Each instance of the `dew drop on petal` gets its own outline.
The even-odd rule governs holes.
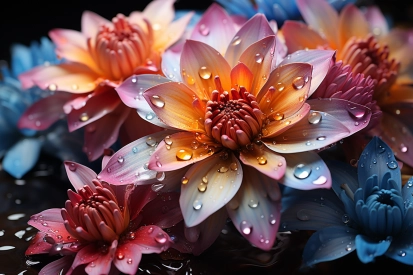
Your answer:
[[[229,169],[229,168],[225,166],[221,166],[218,170],[219,173],[226,173]]]
[[[199,70],[198,73],[201,78],[206,80],[210,79],[212,74],[211,72],[206,66],[202,66]]]
[[[169,135],[165,137],[164,140],[165,144],[170,145],[172,145],[173,142],[170,136]]]
[[[247,221],[242,221],[240,225],[241,232],[246,235],[247,235],[251,234],[253,227],[251,223]]]
[[[69,170],[74,172],[74,170],[75,172],[77,168],[76,164],[72,163],[69,165]]]
[[[326,138],[326,136],[320,136],[315,139],[319,141],[324,141]]]
[[[269,218],[269,222],[272,226],[273,225],[276,223],[276,220],[274,216],[273,215],[272,213]]]
[[[133,260],[130,258],[127,259],[127,264],[132,264]]]
[[[257,158],[258,162],[259,165],[263,165],[267,164],[267,159],[263,156]]]
[[[235,46],[239,45],[241,42],[241,38],[239,36],[235,36],[232,41],[232,45]]]
[[[147,120],[152,120],[155,116],[155,114],[151,112],[148,112],[145,117]]]
[[[199,210],[201,209],[203,204],[202,203],[201,201],[197,200],[196,199],[193,203],[193,207],[195,210]]]
[[[177,160],[184,161],[190,160],[192,158],[193,154],[193,152],[185,149],[181,149],[176,152],[176,156]]]
[[[325,184],[327,182],[327,178],[325,176],[321,176],[317,178],[317,179],[312,182],[313,184],[318,185]]]
[[[350,218],[348,214],[343,214],[341,220],[342,218],[342,222],[345,224],[347,224],[350,220]]]
[[[147,234],[151,234],[153,231],[153,227],[149,227],[148,232],[147,230]]]
[[[277,121],[279,121],[283,119],[284,118],[284,114],[278,113],[277,113],[272,117]]]
[[[161,244],[162,244],[166,243],[167,239],[164,233],[161,232],[159,233],[155,236],[155,241]]]
[[[298,219],[302,221],[306,221],[310,220],[310,216],[307,210],[303,209],[302,209],[298,211],[296,215]]]
[[[162,181],[164,180],[166,175],[165,176],[165,172],[157,172],[156,174],[156,178],[158,181]]]
[[[190,181],[189,180],[188,178],[184,176],[185,177],[182,177],[181,182],[182,184],[186,184]]]
[[[230,164],[230,169],[233,171],[237,171],[238,170],[238,166],[237,163],[233,162]]]
[[[404,257],[406,256],[406,252],[402,250],[400,250],[397,254],[399,255],[397,256]]]
[[[320,123],[322,119],[322,115],[318,112],[311,112],[308,117],[308,120],[310,124],[316,124]]]
[[[156,140],[151,137],[148,137],[146,140],[146,144],[149,146],[154,147],[156,144]]]
[[[312,171],[311,167],[304,164],[299,164],[295,167],[294,172],[294,176],[299,179],[304,179],[308,177],[311,173]]]
[[[119,156],[117,162],[121,164],[124,162],[124,158],[121,156]]]
[[[198,191],[203,193],[204,192],[205,192],[207,188],[207,184],[205,184],[202,182],[200,183],[199,183],[198,187]]]
[[[49,84],[48,87],[49,91],[56,91],[58,87],[57,86],[56,84],[52,83],[53,84]]]
[[[283,83],[279,82],[275,85],[275,89],[280,92],[281,92],[285,89],[285,85]]]
[[[401,152],[406,153],[408,151],[408,147],[402,143],[403,144],[400,144],[399,148]]]
[[[81,122],[85,122],[89,120],[89,117],[87,113],[82,113],[79,117],[79,119]]]
[[[380,154],[385,152],[386,151],[385,147],[384,147],[381,145],[378,146],[378,150],[377,150],[379,154],[380,152]]]
[[[303,77],[297,77],[293,80],[292,84],[293,88],[297,90],[299,90],[303,88],[305,84],[305,81]]]
[[[138,152],[138,151],[137,147],[133,147],[132,150],[132,151],[134,154]]]
[[[116,256],[118,260],[120,260],[124,259],[124,254],[120,252],[119,253],[118,252]]]
[[[360,107],[362,106],[357,106],[349,104],[347,108],[347,111],[354,117],[358,119],[363,118],[366,112],[365,108]]]
[[[261,64],[263,60],[263,56],[259,53],[258,52],[255,56],[255,61],[259,64]]]
[[[199,33],[204,36],[207,36],[210,32],[209,28],[204,24],[201,24],[198,29]]]
[[[153,95],[150,99],[151,103],[155,106],[159,108],[163,108],[165,105],[165,103],[160,96],[156,95]]]
[[[248,201],[248,206],[251,208],[257,208],[259,205],[259,201],[252,199]]]
[[[395,161],[391,161],[387,163],[388,168],[392,169],[396,169],[398,166],[397,162]]]

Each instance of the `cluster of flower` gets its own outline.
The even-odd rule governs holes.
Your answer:
[[[303,252],[303,265],[308,266],[342,257],[356,250],[360,261],[367,264],[379,256],[385,255],[405,264],[413,265],[413,180],[409,176],[413,162],[413,125],[408,118],[412,111],[413,87],[412,30],[389,26],[380,10],[374,6],[359,8],[351,1],[302,0],[290,1],[218,1],[204,11],[174,11],[174,0],[153,0],[142,12],[134,11],[128,16],[119,14],[110,21],[90,11],[83,12],[80,31],[53,28],[49,34],[52,42],[45,38],[29,48],[20,45],[14,49],[11,71],[3,67],[0,91],[0,125],[3,168],[18,179],[32,168],[43,147],[62,159],[69,179],[76,191],[69,190],[64,208],[46,210],[31,217],[29,224],[39,230],[26,251],[27,255],[45,253],[63,256],[44,267],[39,273],[136,274],[143,253],[160,253],[169,249],[199,255],[214,243],[228,219],[251,244],[263,250],[271,250],[278,232],[296,230],[314,230]],[[87,162],[101,159],[101,170],[97,172],[87,166]],[[82,129],[82,138],[75,136]]]

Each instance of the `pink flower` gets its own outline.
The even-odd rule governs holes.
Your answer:
[[[182,49],[179,66],[170,78],[147,75],[132,76],[116,89],[126,105],[137,108],[138,112],[153,114],[148,121],[170,128],[172,132],[157,137],[155,143],[152,135],[148,137],[155,148],[152,153],[144,152],[131,153],[131,147],[121,149],[117,154],[123,157],[127,155],[130,167],[126,168],[114,162],[109,173],[104,172],[101,176],[105,181],[114,178],[116,182],[131,180],[134,172],[148,168],[153,172],[182,174],[180,204],[187,228],[186,237],[192,241],[202,238],[204,248],[217,237],[228,215],[236,227],[253,245],[268,251],[274,243],[280,220],[280,191],[277,182],[299,189],[330,188],[331,182],[330,174],[326,165],[315,151],[325,147],[364,128],[368,123],[371,113],[368,108],[341,99],[323,100],[306,100],[323,80],[333,61],[334,52],[322,50],[296,52],[295,58],[279,60],[276,34],[263,15],[256,15],[243,25],[239,31],[234,32],[229,16],[215,5],[215,13],[206,12],[194,29],[193,39],[187,40]],[[148,184],[146,180],[138,180],[136,184]],[[221,33],[234,33],[230,39]],[[169,184],[171,180],[166,174],[164,182]],[[209,31],[200,34],[200,29]]]
[[[27,88],[33,85],[56,92],[54,96],[40,101],[29,108],[19,122],[19,127],[40,130],[46,129],[57,120],[66,114],[68,121],[69,130],[73,131],[86,126],[84,150],[91,161],[101,156],[104,149],[110,147],[117,139],[120,132],[123,144],[160,129],[143,122],[135,112],[133,112],[122,103],[114,89],[125,79],[133,74],[148,73],[160,73],[161,54],[181,37],[192,14],[190,13],[182,18],[173,22],[174,14],[173,5],[175,0],[157,0],[150,3],[143,12],[132,12],[129,17],[119,14],[109,21],[90,11],[84,12],[82,16],[82,32],[64,29],[54,29],[48,34],[57,46],[57,54],[68,62],[59,65],[38,67],[20,76],[23,86]],[[139,124],[146,125],[139,128]]]
[[[68,198],[63,209],[49,209],[32,216],[28,223],[39,230],[26,251],[26,255],[46,253],[53,255],[59,254],[63,257],[45,266],[38,274],[57,274],[63,269],[68,275],[77,272],[91,274],[108,274],[117,270],[126,274],[136,274],[139,263],[143,254],[154,253],[160,253],[173,245],[173,241],[163,229],[174,225],[183,219],[177,202],[178,194],[169,192],[158,194],[152,190],[150,186],[135,186],[131,184],[119,186],[111,185],[101,180],[91,169],[76,163],[66,161],[65,165],[68,176],[76,192],[68,189]]]

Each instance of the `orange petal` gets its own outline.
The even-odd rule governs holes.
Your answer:
[[[313,49],[324,48],[328,45],[328,41],[324,38],[317,32],[305,24],[301,22],[297,21],[291,21],[287,20],[283,25],[281,29],[282,35],[284,36],[286,44],[290,53],[300,50],[309,49]]]
[[[368,22],[361,11],[355,6],[351,4],[344,6],[339,17],[339,30],[338,28],[340,46],[343,47],[348,40],[352,37],[363,38],[367,36],[370,32],[370,27]]]
[[[238,63],[231,71],[231,78],[232,88],[237,89],[240,87],[245,87],[246,91],[251,91],[251,86],[253,79],[254,75],[244,63]]]
[[[390,90],[387,91],[387,93],[383,93],[382,95],[377,101],[380,106],[380,107],[384,107],[395,104],[412,104],[413,102],[413,87],[405,85],[392,85]]]
[[[205,135],[186,132],[179,132],[165,137],[163,141],[159,143],[156,150],[152,155],[149,162],[149,169],[157,171],[170,171],[178,169],[194,163],[209,157],[221,148],[221,145],[214,142]]]
[[[181,75],[184,82],[195,91],[200,99],[206,99],[208,100],[213,89],[216,89],[215,81],[215,77],[218,76],[220,80],[222,87],[225,91],[229,91],[231,87],[230,76],[231,68],[223,56],[213,48],[204,43],[192,40],[187,40],[183,47],[180,63],[181,65]]]
[[[174,4],[175,0],[154,0],[148,4],[142,12],[142,15],[149,20],[155,30],[164,28],[172,21],[175,16],[174,8]]]
[[[247,165],[253,167],[262,173],[274,179],[280,179],[284,175],[286,167],[286,163],[284,157],[279,154],[275,152],[270,150],[264,146],[260,146],[254,145],[251,149],[251,147],[245,149],[241,151],[239,157],[242,162]]]
[[[272,117],[275,115],[280,115],[283,117],[289,117],[296,113],[303,105],[308,95],[310,88],[312,70],[312,66],[307,63],[292,63],[279,66],[272,72],[268,78],[268,80],[258,94],[257,98],[261,109],[268,117]]]
[[[192,90],[182,83],[177,82],[161,83],[153,87],[144,92],[143,95],[146,100],[159,119],[169,126],[187,131],[198,132],[204,132],[204,124],[205,108],[204,104],[200,104],[200,102],[193,90]]]

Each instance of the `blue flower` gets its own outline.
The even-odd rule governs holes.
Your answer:
[[[292,19],[301,19],[300,13],[297,7],[296,0],[257,0],[253,1],[249,0],[214,0],[223,6],[230,14],[240,15],[249,18],[253,16],[257,13],[262,13],[266,16],[268,20],[275,20],[280,27],[285,20]],[[347,4],[356,2],[355,0],[327,0],[331,5],[338,10],[339,10]]]
[[[380,138],[374,137],[365,148],[358,162],[357,170],[351,166],[335,160],[326,161],[332,175],[333,184],[331,190],[323,189],[308,191],[302,191],[291,189],[285,189],[283,196],[283,209],[281,230],[316,230],[309,239],[303,251],[303,265],[308,266],[342,257],[356,250],[360,262],[367,263],[374,261],[375,257],[384,255],[405,264],[413,265],[413,176],[403,187],[402,185],[400,169],[392,151]]]
[[[20,178],[30,170],[36,163],[42,149],[52,155],[61,159],[74,160],[82,163],[82,154],[83,136],[79,133],[68,133],[67,124],[62,121],[54,125],[46,131],[38,132],[27,129],[18,129],[17,124],[20,117],[29,106],[38,100],[48,96],[51,92],[42,90],[38,87],[34,87],[27,90],[22,90],[21,85],[18,79],[18,75],[40,65],[56,64],[60,62],[54,51],[54,44],[48,39],[44,37],[39,42],[32,42],[30,47],[18,44],[11,47],[11,65],[10,69],[5,63],[0,66],[1,77],[0,84],[0,158],[3,157],[2,166],[4,170],[16,178]]]

